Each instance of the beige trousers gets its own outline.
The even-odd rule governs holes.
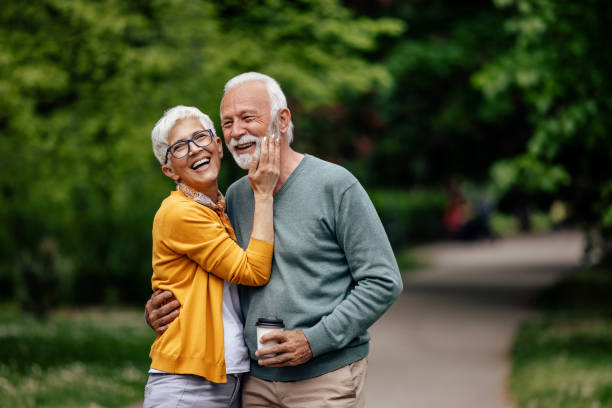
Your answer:
[[[321,408],[325,407],[360,408],[365,408],[365,396],[364,389],[367,367],[367,357],[354,363],[318,377],[297,381],[287,382],[267,381],[249,375],[245,376],[242,398],[243,408],[269,407],[280,408]]]

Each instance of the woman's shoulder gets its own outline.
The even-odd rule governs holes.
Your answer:
[[[165,221],[178,221],[191,218],[194,216],[199,217],[214,217],[214,211],[202,205],[187,197],[181,191],[173,191],[170,195],[163,200],[155,218],[159,218]]]

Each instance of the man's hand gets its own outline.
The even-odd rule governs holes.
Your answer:
[[[147,302],[145,308],[145,319],[148,325],[159,335],[163,334],[169,326],[169,324],[177,318],[179,314],[180,303],[175,298],[172,292],[159,289],[153,293],[151,297]]]
[[[259,350],[254,354],[258,357],[270,354],[277,354],[276,356],[268,358],[262,358],[258,360],[259,365],[271,367],[296,366],[307,362],[313,357],[311,349],[307,339],[302,330],[294,330],[290,331],[275,331],[265,334],[261,339],[262,343],[270,341],[278,341],[279,344],[269,346]]]

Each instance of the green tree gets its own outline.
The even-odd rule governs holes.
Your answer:
[[[344,92],[365,93],[376,87],[390,87],[393,79],[385,67],[363,58],[381,39],[401,33],[404,24],[394,19],[357,18],[336,0],[226,2],[174,0],[124,2],[117,0],[84,1],[46,0],[26,3],[4,3],[0,8],[0,224],[0,286],[5,295],[22,296],[25,304],[36,299],[37,287],[52,290],[65,301],[140,301],[149,293],[151,220],[159,204],[173,186],[161,173],[151,151],[149,132],[164,110],[177,104],[196,105],[216,121],[223,83],[235,74],[249,70],[263,71],[280,79],[295,110],[296,124],[307,113],[338,100]],[[227,157],[221,179],[222,190],[240,173]],[[316,143],[315,139],[303,138],[302,146]]]
[[[525,151],[519,156],[502,161],[493,168],[493,176],[499,184],[509,189],[518,185],[533,191],[554,192],[570,203],[573,215],[587,230],[594,231],[603,238],[601,248],[609,258],[612,251],[612,180],[609,170],[609,164],[612,157],[612,137],[608,134],[612,124],[612,90],[609,79],[612,68],[612,54],[607,51],[612,34],[609,22],[612,17],[612,4],[604,0],[592,0],[581,2],[542,0],[495,0],[499,8],[511,10],[511,14],[504,24],[504,29],[513,37],[513,44],[504,50],[473,76],[473,82],[491,103],[511,100],[518,94],[525,105],[529,108],[527,116],[531,129]]]
[[[510,35],[499,29],[507,15],[489,1],[475,0],[459,2],[436,1],[422,2],[376,1],[350,0],[345,3],[359,15],[371,18],[398,18],[405,22],[406,30],[399,36],[388,38],[366,58],[381,64],[391,73],[395,84],[391,87],[378,87],[367,93],[344,92],[341,103],[321,108],[309,117],[307,123],[308,133],[334,134],[333,142],[328,140],[315,153],[342,163],[353,170],[366,185],[408,188],[427,185],[441,185],[454,178],[467,178],[482,182],[488,178],[487,168],[498,159],[518,154],[526,143],[528,124],[521,110],[524,106],[513,100],[486,101],[470,81],[472,75],[504,49],[512,45]]]

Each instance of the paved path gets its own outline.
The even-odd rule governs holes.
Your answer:
[[[582,249],[582,236],[575,232],[563,232],[548,235],[510,238],[489,243],[467,244],[438,244],[420,248],[419,252],[431,261],[431,267],[406,277],[404,292],[392,307],[371,329],[372,339],[366,388],[368,408],[509,408],[513,406],[506,392],[506,384],[510,369],[508,352],[519,324],[531,314],[530,302],[537,291],[559,279],[562,275],[578,265]]]

